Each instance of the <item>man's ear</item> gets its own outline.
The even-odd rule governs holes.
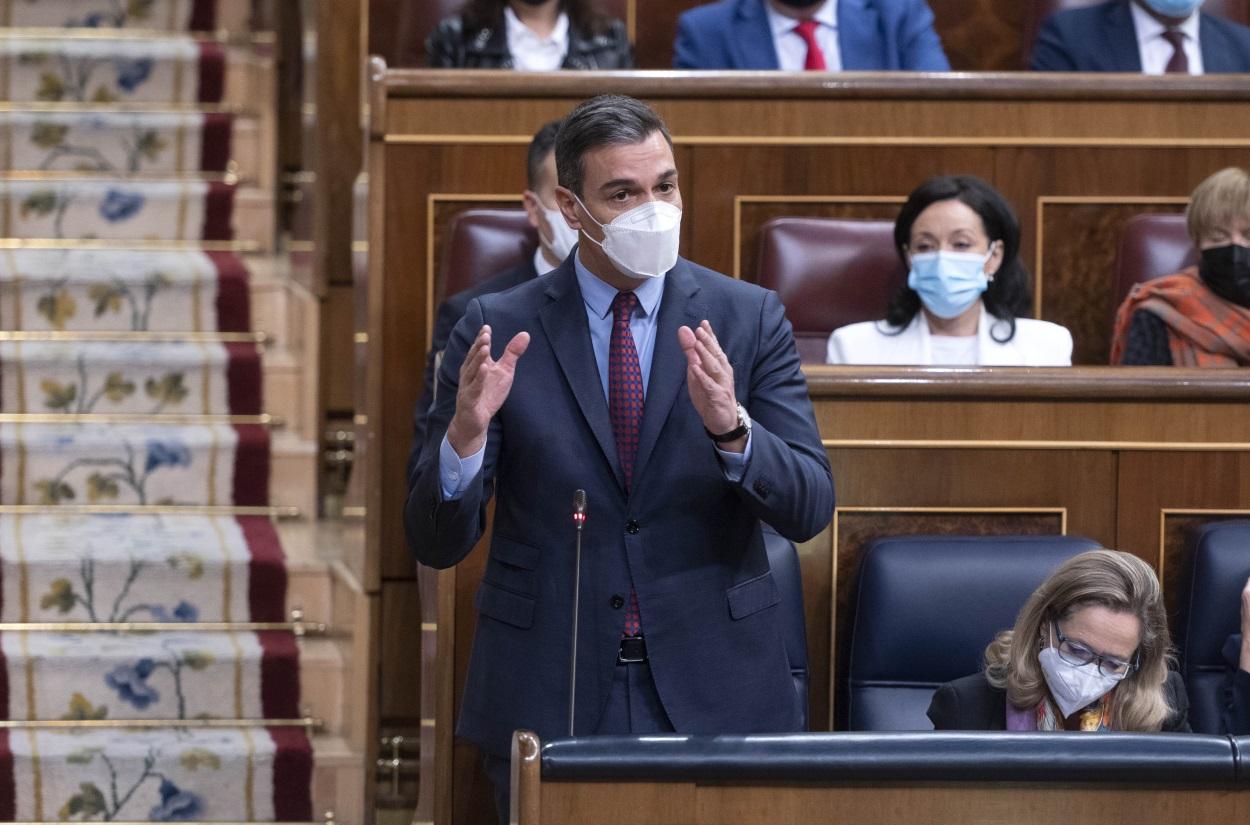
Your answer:
[[[522,195],[523,202],[523,206],[527,214],[527,220],[531,227],[541,232],[542,228],[542,206],[541,202],[535,193],[530,190],[525,190]]]
[[[581,230],[582,226],[576,199],[571,190],[561,186],[556,186],[554,192],[557,205],[569,225],[574,229]]]

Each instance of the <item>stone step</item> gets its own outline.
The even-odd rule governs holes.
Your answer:
[[[0,58],[8,74],[7,87],[9,102],[108,104],[201,104],[221,102],[227,82],[246,83],[247,72],[256,70],[245,49],[224,48],[221,44],[184,35],[147,36],[81,31],[70,37],[59,34],[11,35],[0,40]]]
[[[315,518],[318,512],[317,485],[319,465],[318,461],[319,453],[316,442],[303,438],[289,429],[273,431],[271,451],[272,459],[270,475],[269,499],[276,506],[297,508],[304,518]]]
[[[273,522],[267,518],[195,515],[89,515],[52,512],[45,514],[0,514],[0,621],[45,623],[115,621],[138,605],[154,605],[159,609],[133,611],[131,618],[142,621],[287,622],[292,609],[300,608],[307,621],[329,624],[337,620],[330,568],[342,542],[334,525],[307,519]]]
[[[240,31],[246,30],[247,22],[243,4],[237,0],[145,0],[122,3],[111,0],[41,0],[11,4],[8,23],[12,27],[129,29],[145,31],[207,31],[234,26]]]
[[[264,411],[261,397],[262,369],[260,349],[252,343],[210,343],[167,341],[62,341],[0,342],[0,413],[32,414],[173,415],[258,415]],[[110,297],[97,300],[97,311]],[[288,397],[287,407],[296,407]]]
[[[300,728],[250,728],[234,729],[82,729],[71,731],[0,731],[0,775],[0,820],[49,821],[69,819],[139,821],[205,820],[219,822],[308,821],[313,814],[313,787],[319,783],[338,791],[338,778],[351,767],[353,754],[331,737],[314,745]],[[324,790],[316,795],[319,801],[327,796]]]
[[[313,820],[319,820],[325,812],[333,811],[338,822],[354,824],[371,821],[373,813],[365,810],[365,784],[373,781],[373,774],[366,762],[364,754],[352,748],[344,738],[327,736],[315,736],[312,741],[314,752],[314,771],[312,785]]]
[[[33,332],[87,332],[91,333],[148,331],[245,332],[252,329],[249,288],[249,267],[256,266],[269,273],[264,256],[249,256],[246,261],[233,253],[217,252],[78,248],[74,249],[24,249],[0,251],[0,329]],[[116,295],[122,300],[99,303],[102,298]],[[272,290],[277,287],[266,284],[260,290]]]
[[[71,505],[75,504],[229,506],[264,506],[270,502],[269,488],[271,449],[269,430],[257,425],[190,424],[0,423],[0,502],[7,504]],[[298,486],[296,472],[307,472],[312,464],[303,445],[289,435],[273,453],[273,477],[288,489],[277,488],[280,506],[305,499],[302,488],[316,484],[311,475]]]
[[[229,241],[235,233],[231,222],[237,219],[262,224],[254,230],[257,242],[266,242],[264,209],[272,213],[272,198],[250,191],[243,194],[236,210],[236,186],[217,181],[86,178],[0,181],[0,203],[9,219],[6,235],[11,238],[30,239],[133,241],[140,240],[189,241]]]

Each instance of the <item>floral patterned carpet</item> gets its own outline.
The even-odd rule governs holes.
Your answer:
[[[229,248],[237,185],[229,175],[234,115],[221,112],[229,51],[212,35],[219,9],[212,0],[0,0],[8,29],[0,41],[0,73],[8,106],[0,115],[0,153],[8,172],[0,183],[3,237],[35,242],[0,252],[0,623],[0,715],[24,726],[0,731],[0,821],[308,821],[312,815],[313,746],[301,715],[301,645],[287,621],[288,567],[274,523],[263,513],[270,502],[271,439],[261,391],[263,355],[251,332],[247,262]]]

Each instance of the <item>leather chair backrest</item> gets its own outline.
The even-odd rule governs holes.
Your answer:
[[[793,543],[766,525],[763,530],[765,547],[774,581],[780,593],[779,609],[782,622],[783,641],[789,662],[802,720],[802,729],[807,729],[808,689],[808,670],[807,643],[801,569],[798,553]]]
[[[1194,732],[1223,733],[1221,719],[1227,664],[1222,650],[1229,635],[1239,632],[1240,594],[1250,574],[1250,521],[1237,520],[1208,524],[1198,529],[1193,536],[1188,580],[1180,591],[1179,620],[1175,627],[1174,643],[1181,649],[1183,674],[1190,702],[1189,720]]]
[[[425,43],[441,19],[459,13],[466,5],[465,0],[400,0],[401,4],[398,13],[399,42],[397,46],[397,55],[402,66],[426,66]],[[639,0],[598,0],[599,5],[605,14],[626,22],[630,4]]]
[[[930,536],[887,537],[873,541],[863,553],[850,616],[847,684],[840,686],[849,731],[932,730],[926,712],[935,689],[944,683],[982,670],[983,650],[999,631],[1011,628],[1027,598],[1064,560],[1099,546],[1086,538],[1061,536]]]
[[[1142,214],[1130,218],[1119,238],[1115,269],[1114,301],[1112,307],[1112,317],[1135,284],[1172,274],[1198,262],[1198,253],[1188,234],[1185,216],[1181,214]]]
[[[532,256],[538,244],[537,234],[528,223],[525,211],[521,209],[469,209],[457,214],[449,221],[442,250],[436,289],[435,302],[480,283],[520,263],[528,256]]]
[[[1055,12],[1101,4],[1107,0],[1024,0],[1026,9],[1021,41],[1024,45],[1023,56],[1027,66],[1040,25]],[[1250,4],[1245,0],[1206,0],[1202,7],[1204,12],[1242,24],[1250,23]],[[1121,2],[1131,2],[1131,0],[1121,0]]]
[[[882,319],[890,300],[905,281],[906,271],[894,248],[892,221],[783,217],[770,220],[761,227],[757,280],[762,286],[777,291],[792,325],[802,362],[824,363],[828,336],[835,329],[854,322]]]

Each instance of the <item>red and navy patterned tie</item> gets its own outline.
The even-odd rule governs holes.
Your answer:
[[[644,403],[644,388],[638,355],[630,326],[632,314],[639,302],[634,292],[619,292],[612,303],[613,326],[609,350],[609,409],[619,460],[624,476],[627,492],[631,484],[635,458],[638,448],[640,426]],[[625,617],[624,636],[641,636],[641,617],[636,594],[632,582]]]

